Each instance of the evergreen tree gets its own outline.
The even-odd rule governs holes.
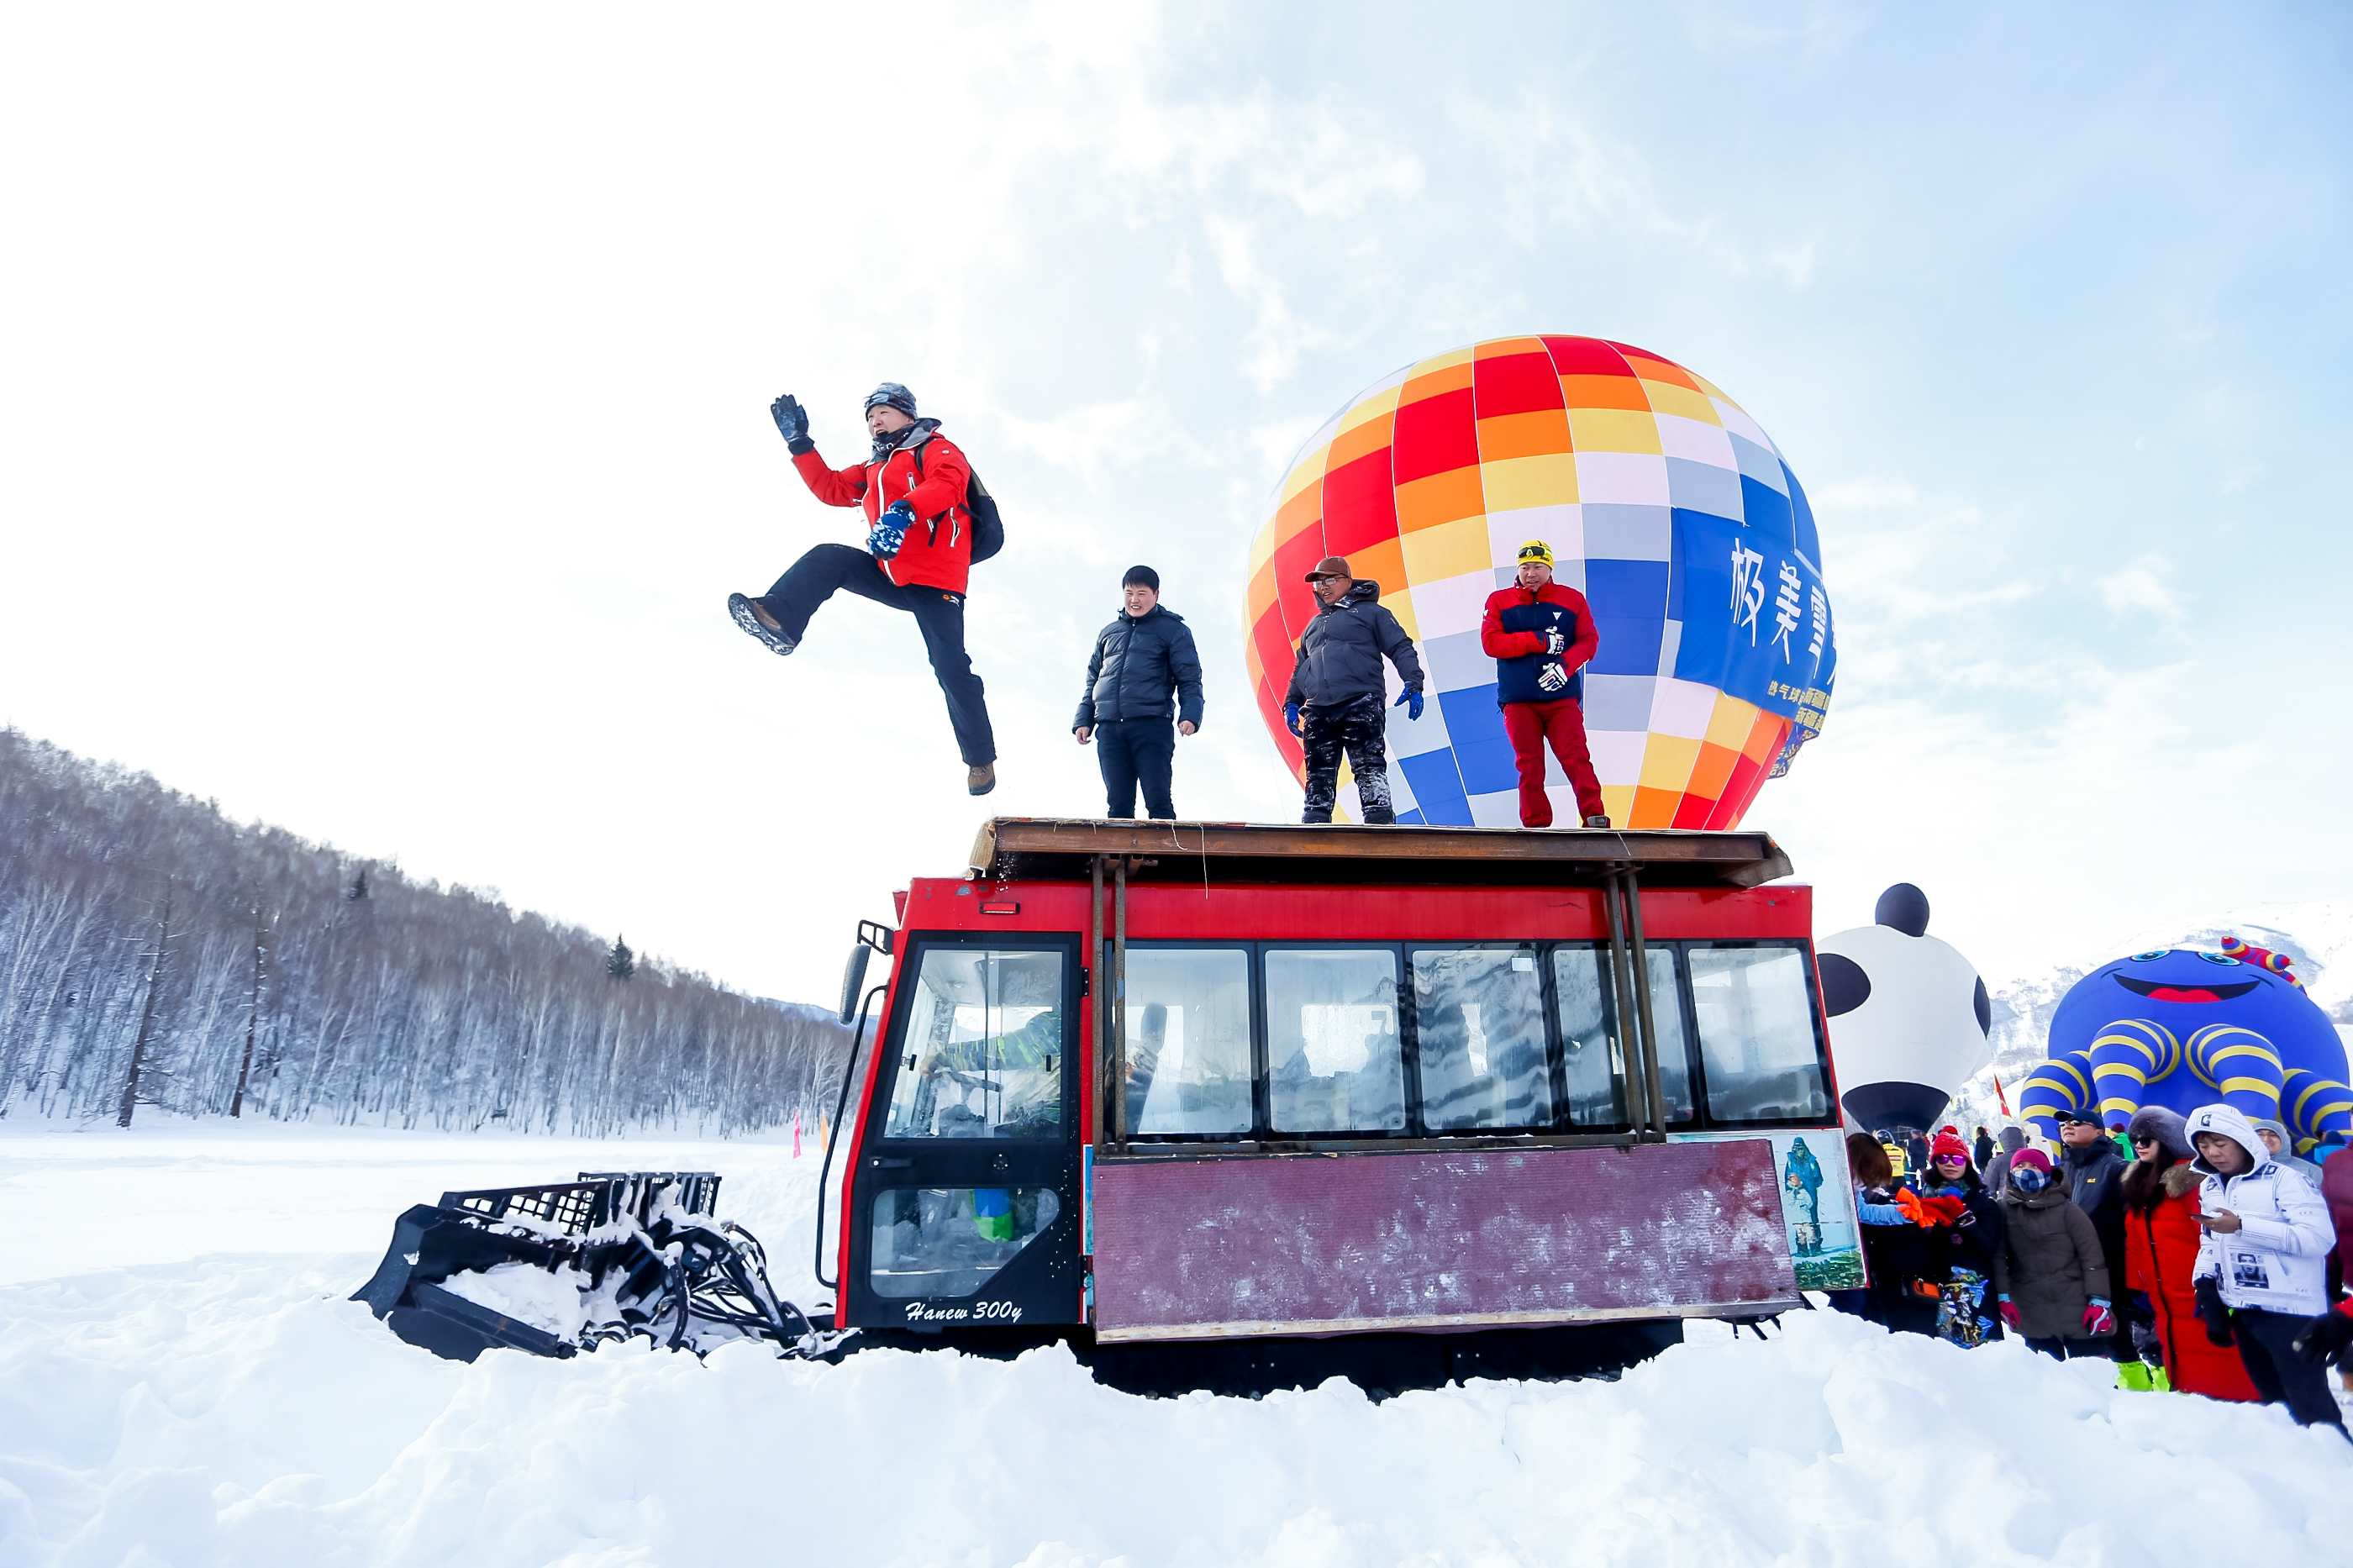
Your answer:
[[[364,900],[369,895],[365,866],[361,866],[349,886],[346,896],[349,900],[355,901]]]
[[[617,935],[616,942],[607,957],[606,969],[609,977],[616,980],[629,980],[634,976],[636,970],[633,952],[620,936]]]

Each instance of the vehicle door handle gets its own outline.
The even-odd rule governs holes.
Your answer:
[[[907,1158],[877,1158],[870,1160],[871,1168],[881,1169],[898,1169],[911,1167],[913,1162]]]

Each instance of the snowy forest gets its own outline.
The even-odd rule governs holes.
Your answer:
[[[138,1110],[454,1130],[487,1127],[599,1134],[643,1125],[727,1134],[780,1127],[837,1082],[849,1034],[820,1010],[782,1007],[638,957],[624,943],[507,907],[494,893],[412,880],[390,865],[357,860],[276,827],[231,823],[216,805],[8,730],[0,730],[0,1113],[131,1121]]]

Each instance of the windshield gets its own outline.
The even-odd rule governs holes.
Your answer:
[[[1066,1063],[1061,1017],[1063,955],[1060,952],[932,946],[923,951],[898,1058],[885,1131],[887,1137],[1060,1138],[1063,1081]]]

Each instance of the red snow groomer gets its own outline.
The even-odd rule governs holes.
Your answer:
[[[835,1127],[843,1173],[829,1248],[821,1187],[817,1272],[839,1280],[833,1326],[876,1342],[1000,1352],[1065,1340],[1109,1383],[1148,1389],[1260,1388],[1344,1372],[1375,1391],[1475,1375],[1551,1375],[1625,1364],[1679,1337],[1682,1319],[1758,1320],[1803,1304],[1800,1291],[1864,1282],[1810,933],[1810,893],[1764,833],[997,820],[983,827],[964,878],[916,880],[897,896],[898,929],[862,924],[843,988],[842,1016],[860,1029]],[[893,960],[886,983],[865,986],[871,953]]]

